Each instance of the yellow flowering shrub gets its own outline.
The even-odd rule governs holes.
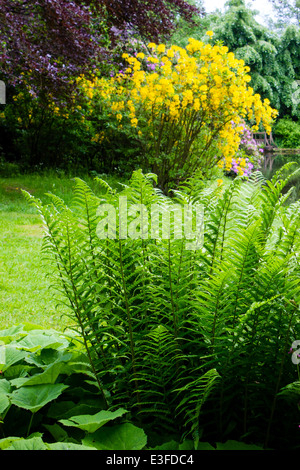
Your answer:
[[[246,120],[250,123],[254,132],[261,124],[269,134],[277,111],[271,108],[268,100],[262,101],[249,85],[250,80],[249,69],[242,60],[238,60],[225,46],[206,43],[191,38],[185,49],[175,46],[168,47],[163,44],[148,43],[149,55],[140,53],[135,56],[122,55],[127,67],[124,71],[109,79],[99,78],[89,81],[79,76],[78,83],[89,100],[101,102],[101,113],[106,112],[110,120],[116,122],[116,128],[129,133],[139,142],[144,161],[149,169],[157,174],[161,185],[164,189],[170,181],[179,181],[189,176],[200,167],[206,175],[216,164],[227,171],[231,166],[232,160],[238,149],[243,129],[239,124]],[[91,115],[98,108],[91,106]],[[214,34],[209,30],[206,35],[210,37]]]

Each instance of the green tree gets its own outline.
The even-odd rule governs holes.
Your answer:
[[[280,43],[278,49],[277,57],[279,68],[281,72],[280,79],[281,86],[280,91],[280,99],[281,103],[280,112],[281,116],[289,115],[298,118],[300,117],[300,94],[298,81],[300,78],[300,56],[299,52],[300,40],[300,33],[299,28],[294,25],[288,25],[284,31],[280,39]]]
[[[229,0],[226,4],[227,8],[225,15],[221,16],[214,29],[214,40],[223,42],[235,55],[239,59],[243,59],[250,68],[251,80],[250,84],[253,89],[264,98],[268,98],[272,106],[279,110],[279,114],[297,115],[298,111],[296,103],[293,99],[299,66],[299,31],[293,26],[289,26],[281,36],[255,21],[256,11],[247,8],[244,0]]]
[[[193,14],[193,22],[187,21],[184,17],[180,16],[177,19],[176,29],[171,36],[168,42],[171,45],[175,44],[181,47],[185,47],[188,43],[189,38],[193,38],[198,40],[202,39],[207,31],[213,28],[213,27],[219,19],[220,13],[217,9],[214,13],[206,14],[204,6],[202,0],[194,0],[193,4],[198,7],[201,14]]]

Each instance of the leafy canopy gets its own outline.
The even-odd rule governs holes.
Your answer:
[[[9,85],[15,86],[25,82],[36,93],[51,93],[56,97],[63,95],[67,99],[70,79],[82,72],[89,74],[96,63],[112,61],[111,52],[114,47],[114,33],[117,29],[134,31],[140,36],[156,40],[160,37],[168,35],[175,26],[176,15],[181,15],[189,21],[199,10],[184,0],[174,0],[150,2],[133,1],[79,0],[72,2],[65,0],[0,0],[0,47],[1,77]]]
[[[215,41],[221,40],[238,59],[244,60],[246,65],[250,67],[251,87],[263,98],[269,99],[272,106],[278,109],[281,118],[286,114],[298,116],[299,110],[299,102],[294,99],[298,86],[295,81],[299,75],[299,29],[291,25],[280,35],[255,21],[255,11],[246,6],[244,0],[227,1],[227,10],[214,24]]]

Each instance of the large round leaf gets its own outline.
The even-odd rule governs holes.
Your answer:
[[[61,384],[44,384],[40,385],[28,386],[15,390],[11,395],[11,403],[17,406],[31,411],[34,413],[36,412],[48,403],[57,398],[68,386]]]
[[[127,411],[121,408],[113,412],[104,410],[103,410],[93,415],[81,415],[73,416],[68,419],[63,419],[59,421],[66,426],[70,426],[77,427],[89,433],[93,433],[96,431],[108,422],[121,416]]]
[[[10,396],[11,388],[10,382],[5,379],[1,379],[0,382],[0,417],[4,412],[7,408],[8,408],[10,404],[9,397]]]
[[[2,364],[0,360],[0,367],[3,372],[4,372],[8,369],[14,364],[18,363],[18,362],[23,360],[28,354],[27,352],[16,349],[16,347],[11,345],[7,345],[6,344],[4,353],[2,353],[3,358],[4,360]]]
[[[68,442],[55,442],[57,443],[52,443],[48,444],[48,442],[46,445],[49,450],[98,450],[95,448],[93,448],[89,446],[86,446],[79,444]]]
[[[17,349],[23,349],[23,350],[32,352],[46,348],[53,348],[53,349],[61,347],[65,347],[69,344],[68,340],[61,335],[53,333],[47,332],[48,333],[42,332],[34,333],[32,332],[23,338],[19,341],[14,344]]]
[[[41,438],[42,437],[34,437],[27,439],[21,438],[13,440],[10,446],[5,449],[6,450],[47,450],[47,447]]]
[[[85,445],[89,445],[99,450],[140,450],[144,448],[147,442],[147,438],[143,430],[130,423],[125,423],[123,424],[117,425],[109,427],[109,426],[98,429],[96,432],[85,437],[82,442]]]

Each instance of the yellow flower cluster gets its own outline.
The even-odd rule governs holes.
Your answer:
[[[173,144],[168,141],[168,152],[189,147],[190,152],[196,147],[200,158],[205,158],[205,152],[211,144],[216,152],[216,161],[221,161],[225,169],[230,167],[232,159],[238,148],[242,129],[238,124],[245,119],[253,123],[252,129],[256,130],[261,123],[269,134],[277,112],[271,108],[268,100],[262,101],[249,85],[251,78],[248,73],[250,69],[246,67],[244,61],[236,59],[233,53],[229,52],[227,47],[203,42],[190,38],[186,49],[174,45],[168,48],[163,44],[148,43],[149,55],[140,52],[134,57],[124,53],[123,58],[128,64],[126,71],[108,79],[102,78],[89,81],[80,76],[78,82],[89,100],[93,100],[97,96],[120,125],[127,124],[136,130],[139,136],[144,135],[149,147],[159,140],[163,132],[176,134]],[[197,141],[197,146],[187,145],[191,140]],[[208,31],[207,36],[212,37],[213,31]]]

